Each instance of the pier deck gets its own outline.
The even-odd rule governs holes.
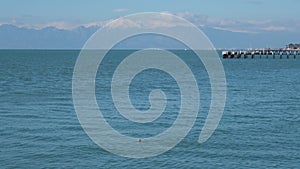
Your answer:
[[[250,58],[252,59],[257,58],[271,58],[275,59],[276,58],[281,58],[279,59],[285,58],[287,59],[292,58],[297,59],[295,58],[300,57],[300,51],[299,49],[295,50],[279,49],[266,49],[268,50],[262,49],[264,50],[234,50],[222,51],[222,55],[223,59],[232,59],[237,58],[235,59],[245,58],[243,59]]]

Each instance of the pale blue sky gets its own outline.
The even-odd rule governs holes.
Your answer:
[[[238,31],[244,31],[244,29],[249,28],[248,32],[255,32],[255,29],[270,30],[299,30],[300,24],[298,17],[300,16],[299,8],[300,4],[300,0],[209,0],[147,0],[110,0],[106,1],[94,0],[0,0],[0,24],[13,24],[18,26],[33,27],[40,28],[50,26],[55,26],[61,28],[70,28],[82,25],[87,26],[92,25],[88,23],[108,21],[128,14],[140,12],[162,12],[160,11],[170,12],[174,14],[183,13],[188,16],[189,20],[193,20],[200,25],[206,25],[220,29]]]
[[[289,18],[290,16],[299,17],[299,11],[300,1],[296,0],[217,0],[153,0],[149,1],[143,0],[110,0],[106,1],[92,0],[1,0],[0,11],[1,21],[25,17],[32,17],[33,20],[39,18],[46,20],[56,20],[67,19],[88,21],[112,19],[120,15],[138,12],[144,12],[167,11],[175,13],[180,12],[188,12],[205,15],[213,17],[232,19],[253,19],[257,20],[266,19]],[[117,12],[119,9],[125,9],[122,12]]]

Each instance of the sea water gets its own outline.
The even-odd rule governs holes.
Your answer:
[[[115,168],[242,168],[246,167],[257,168],[299,168],[300,162],[300,59],[241,59],[221,60],[225,70],[227,85],[227,99],[223,116],[218,127],[209,140],[202,144],[197,142],[210,105],[210,87],[209,78],[205,69],[200,60],[188,51],[173,51],[187,63],[196,77],[200,93],[200,110],[194,126],[186,137],[172,149],[160,155],[148,158],[134,159],[118,156],[103,149],[94,143],[83,130],[78,120],[73,106],[72,93],[72,81],[73,71],[79,51],[73,50],[0,50],[0,168]],[[133,105],[140,110],[148,110],[150,105],[148,98],[150,90],[161,88],[165,92],[168,102],[165,112],[158,120],[148,124],[142,124],[130,122],[120,115],[115,108],[110,93],[111,77],[116,67],[131,51],[111,51],[100,65],[95,82],[96,86],[95,90],[97,101],[107,122],[116,130],[125,135],[138,138],[155,136],[172,126],[180,107],[180,91],[176,85],[176,81],[167,74],[158,70],[146,70],[133,79],[130,88],[130,98]]]

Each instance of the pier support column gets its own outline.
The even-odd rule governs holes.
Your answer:
[[[262,56],[262,55],[261,51],[260,53],[259,51],[260,60]]]
[[[280,59],[282,59],[282,52],[280,52]]]

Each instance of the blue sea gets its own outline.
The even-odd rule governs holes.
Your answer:
[[[198,144],[198,137],[209,109],[211,96],[210,85],[208,75],[201,61],[189,51],[171,51],[179,56],[189,65],[197,80],[200,93],[200,110],[194,126],[186,137],[172,149],[164,153],[154,157],[135,159],[115,155],[103,149],[93,142],[84,131],[79,122],[73,105],[72,92],[72,82],[73,70],[80,50],[0,50],[0,168],[300,168],[300,58],[294,59],[265,59],[221,59],[225,70],[227,85],[227,99],[223,116],[218,127],[209,140],[202,144]],[[128,122],[120,116],[114,107],[110,93],[110,87],[111,77],[116,67],[125,57],[133,52],[129,50],[116,50],[110,52],[101,64],[96,77],[96,97],[107,121],[114,129],[125,135],[138,138],[157,135],[171,126],[179,109],[180,99],[180,92],[176,86],[176,82],[167,74],[157,70],[144,71],[133,80],[130,89],[130,97],[133,104],[137,109],[147,110],[149,106],[148,96],[151,89],[162,88],[165,92],[168,102],[163,116],[154,124],[139,124]]]

